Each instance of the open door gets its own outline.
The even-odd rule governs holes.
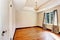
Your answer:
[[[2,40],[2,25],[1,14],[0,15],[0,40]],[[1,9],[0,8],[0,10],[1,10]]]
[[[9,0],[0,0],[0,40],[9,40]]]

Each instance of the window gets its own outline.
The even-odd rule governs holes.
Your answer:
[[[55,14],[57,14],[55,12],[57,11],[52,11],[54,12],[45,13],[45,14],[44,18],[45,16],[44,20],[44,24],[54,24],[54,22],[55,20],[56,23],[57,23],[56,19],[57,20],[57,17]],[[56,17],[56,18],[55,18],[55,17]]]
[[[45,16],[45,23],[49,23],[49,13],[46,13]]]

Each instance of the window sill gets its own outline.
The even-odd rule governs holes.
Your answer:
[[[53,24],[48,24],[48,23],[45,23],[45,25],[53,25]],[[56,25],[56,26],[58,26]],[[54,24],[55,25],[55,24]]]
[[[54,25],[49,23],[50,24],[46,23],[45,23],[43,24],[50,25]]]

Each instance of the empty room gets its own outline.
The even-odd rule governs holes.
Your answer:
[[[60,40],[60,0],[0,0],[0,40]]]

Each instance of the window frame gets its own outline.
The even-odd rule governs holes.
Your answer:
[[[53,25],[54,23],[55,11],[57,14],[57,10],[55,10],[51,12],[47,12],[49,13],[49,23],[45,22],[47,21],[46,16],[47,13],[44,13],[44,24],[48,24]],[[52,20],[51,16],[52,18],[51,14],[54,14],[52,15],[54,16]]]

